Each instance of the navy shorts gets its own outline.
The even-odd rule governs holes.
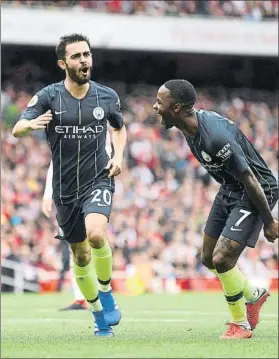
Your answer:
[[[232,198],[225,194],[219,192],[216,196],[207,221],[204,232],[210,237],[218,239],[220,235],[245,245],[246,246],[254,248],[257,242],[261,230],[263,226],[263,223],[257,210],[249,199],[244,200]],[[273,209],[277,201],[277,196],[269,205],[271,210]]]
[[[56,216],[59,227],[59,233],[55,238],[67,240],[70,243],[74,243],[83,242],[86,238],[85,217],[90,213],[97,213],[102,214],[107,217],[108,221],[111,213],[113,196],[115,188],[114,179],[110,179],[106,175],[95,181],[88,194],[71,203],[63,205],[59,204],[56,204]]]

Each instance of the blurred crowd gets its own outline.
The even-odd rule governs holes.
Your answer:
[[[220,17],[236,17],[248,20],[254,20],[258,21],[263,19],[274,18],[278,18],[278,0],[201,0],[197,1],[193,0],[185,0],[159,1],[153,0],[137,1],[125,0],[103,1],[89,1],[67,0],[58,1],[38,0],[2,0],[2,5],[8,4],[15,7],[22,6],[27,6],[33,8],[43,7],[52,10],[58,8],[72,8],[76,10],[84,11],[88,10],[100,12],[104,12],[118,14],[144,15],[157,16],[189,16],[194,15]]]
[[[125,155],[123,173],[116,178],[116,190],[113,203],[113,209],[109,226],[109,237],[114,253],[114,269],[119,271],[143,264],[157,277],[174,278],[192,276],[210,276],[209,272],[200,262],[203,229],[215,195],[219,186],[204,170],[190,152],[189,148],[180,132],[175,129],[167,131],[162,128],[152,108],[156,95],[156,88],[146,86],[134,86],[130,93],[121,93],[123,111],[128,132],[128,143]],[[40,209],[45,180],[50,158],[50,152],[42,132],[35,132],[31,135],[20,139],[13,138],[10,129],[33,94],[23,89],[19,92],[10,82],[1,93],[2,106],[1,119],[2,154],[1,169],[2,195],[1,215],[2,235],[2,257],[37,266],[50,271],[58,271],[61,267],[60,241],[54,238],[57,232],[54,209],[51,220],[45,218]],[[278,105],[274,97],[269,93],[240,90],[224,90],[198,89],[198,99],[197,108],[217,111],[235,121],[260,152],[278,179]],[[255,250],[247,249],[241,259],[241,263],[247,272],[259,277],[263,274],[265,268],[276,268],[278,255],[278,246],[267,243],[262,234]],[[278,204],[274,209],[275,217],[278,212]]]

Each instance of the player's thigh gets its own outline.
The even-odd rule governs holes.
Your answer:
[[[259,214],[253,205],[248,201],[239,201],[233,208],[227,220],[226,225],[222,233],[224,237],[239,243],[244,247],[248,246],[254,248],[256,244],[261,230],[263,226],[263,223],[261,219]]]
[[[217,193],[211,209],[205,226],[204,233],[203,250],[208,251],[211,249],[214,243],[214,239],[218,239],[224,228],[229,214],[229,210],[225,202],[223,195],[219,193]]]
[[[105,236],[107,229],[108,222],[108,218],[107,215],[100,213],[88,213],[85,218],[85,229],[86,227],[87,238],[92,239],[96,237],[101,238]]]
[[[70,243],[76,243],[83,242],[86,237],[86,233],[83,215],[79,201],[78,202],[63,205],[57,204],[56,205],[57,214],[56,215],[57,221],[60,228],[60,234],[58,237],[59,239],[66,240]]]
[[[245,247],[245,245],[226,237],[222,235],[219,239],[214,249],[212,262],[214,266],[218,272],[225,272],[234,267],[237,263],[238,259]]]

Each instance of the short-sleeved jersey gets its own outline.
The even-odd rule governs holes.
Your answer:
[[[108,133],[108,121],[113,128],[120,129],[123,125],[123,118],[120,108],[120,101],[116,92],[112,89],[91,81],[88,92],[83,99],[77,99],[72,96],[64,86],[64,81],[47,86],[39,91],[31,100],[20,118],[29,120],[34,119],[40,115],[44,114],[47,110],[51,110],[53,119],[46,128],[46,135],[52,152],[53,168],[53,199],[62,204],[70,203],[88,193],[94,182],[102,172],[106,166],[111,156],[111,147],[109,148],[107,139]]]
[[[241,181],[239,175],[250,167],[263,189],[268,200],[272,202],[278,189],[277,182],[271,171],[263,159],[244,134],[232,121],[212,111],[197,110],[198,130],[195,136],[184,135],[193,154],[214,179],[222,185],[220,191],[234,198],[247,199],[248,197],[244,184]]]

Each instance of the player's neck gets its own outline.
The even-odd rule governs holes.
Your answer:
[[[82,85],[80,85],[73,81],[67,77],[66,78],[64,82],[64,85],[68,92],[74,97],[78,99],[81,99],[85,97],[88,91],[90,85],[89,82]]]
[[[179,127],[180,130],[187,135],[194,136],[195,136],[198,130],[199,124],[198,126],[198,121],[197,117],[196,112],[195,112],[190,115],[189,114],[184,116],[181,121],[181,125]]]

